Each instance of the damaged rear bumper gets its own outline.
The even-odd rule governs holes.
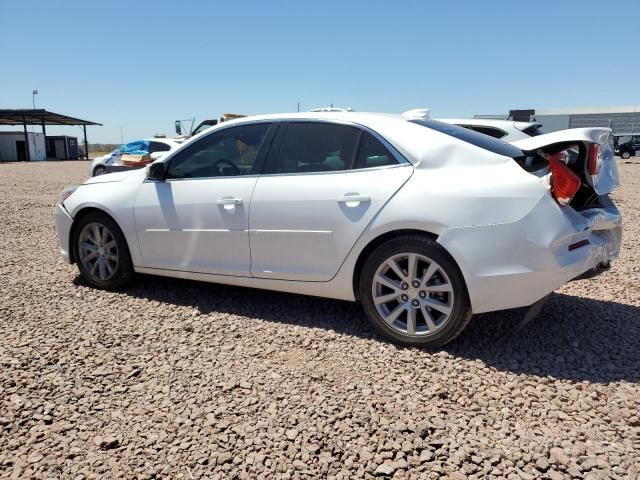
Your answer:
[[[622,225],[620,214],[612,201],[605,197],[605,208],[578,212],[569,207],[560,208],[549,195],[545,195],[523,219],[512,223],[447,229],[443,231],[438,240],[454,257],[465,277],[473,312],[479,313],[530,306],[567,282],[585,276],[601,273],[620,252]]]

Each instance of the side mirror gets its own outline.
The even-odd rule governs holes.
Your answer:
[[[166,178],[166,168],[164,162],[155,162],[147,165],[146,169],[146,173],[147,179],[151,180],[160,181],[164,181]]]

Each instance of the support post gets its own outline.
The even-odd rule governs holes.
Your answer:
[[[25,148],[25,152],[26,156],[25,161],[30,161],[30,152],[28,135],[27,128],[26,117],[23,113],[23,122],[24,134]]]
[[[86,130],[86,125],[83,125],[84,137],[85,153],[87,161],[89,159],[88,150],[88,144]]]
[[[45,149],[45,160],[48,160],[48,151],[47,144],[46,129],[44,115],[41,120],[42,131],[44,139]]]

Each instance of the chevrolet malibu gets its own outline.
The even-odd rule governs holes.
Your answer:
[[[474,131],[428,119],[370,113],[314,112],[250,117],[226,122],[199,134],[145,169],[101,175],[64,191],[54,213],[63,259],[77,265],[83,281],[98,289],[120,289],[132,279],[135,272],[289,292],[360,302],[368,319],[381,334],[398,343],[434,347],[450,341],[463,331],[473,314],[536,305],[556,288],[575,278],[603,271],[620,251],[621,217],[609,195],[619,182],[607,128],[573,129],[524,139],[509,144]]]

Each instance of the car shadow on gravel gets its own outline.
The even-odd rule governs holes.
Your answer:
[[[522,327],[518,325],[527,309],[521,309],[490,313],[476,316],[463,334],[455,341],[442,348],[451,354],[469,359],[477,359],[498,370],[537,376],[600,383],[607,383],[621,380],[640,384],[640,307],[609,301],[605,301],[557,293],[553,293],[549,298],[539,315]]]
[[[521,328],[519,323],[525,313],[523,309],[512,310],[476,316],[458,339],[440,349],[458,357],[482,361],[487,365],[502,371],[577,381],[607,383],[622,380],[640,384],[640,307],[563,294],[552,294],[539,315]],[[281,323],[330,330],[360,338],[369,338],[382,342],[387,342],[373,331],[358,305],[354,303],[278,292],[141,275],[140,281],[120,294],[168,304],[192,307],[204,315],[214,313],[230,314]],[[74,283],[83,284],[78,276]]]

